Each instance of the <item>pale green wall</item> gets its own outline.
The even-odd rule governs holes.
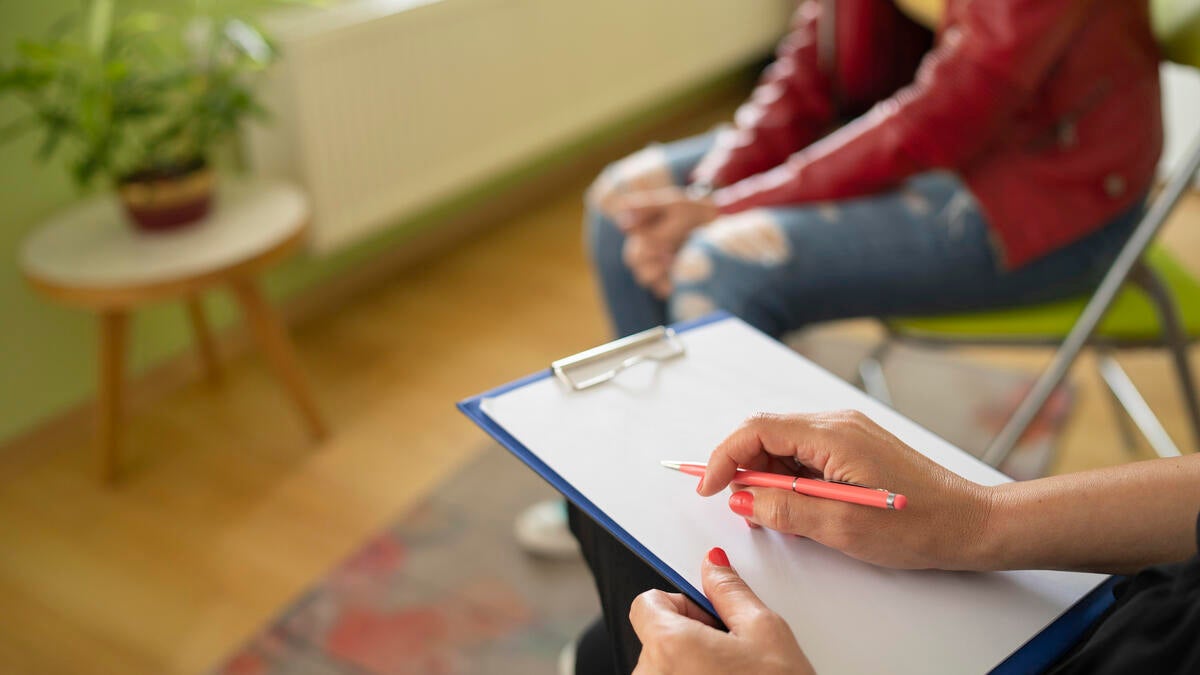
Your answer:
[[[79,197],[60,165],[39,163],[33,159],[37,139],[30,137],[0,146],[0,364],[0,443],[92,395],[94,388],[96,338],[94,320],[85,312],[52,304],[34,294],[20,276],[15,262],[20,242],[39,220]],[[446,215],[447,209],[440,209],[398,226],[387,234],[328,259],[295,258],[267,277],[267,288],[273,297],[284,296],[327,278],[387,248],[395,246],[416,231]],[[135,373],[178,352],[188,344],[189,336],[182,308],[174,303],[137,312],[132,332],[131,369]],[[76,0],[41,0],[37,2],[0,2],[0,52],[7,56],[20,37],[41,35],[49,24],[75,4]],[[208,297],[210,313],[218,327],[228,325],[235,316],[228,300],[217,292]],[[521,176],[514,174],[465,196],[460,205],[504,187]],[[13,118],[19,107],[12,101],[0,101],[0,124]]]
[[[58,165],[41,165],[32,159],[37,139],[29,138],[0,146],[0,396],[0,443],[93,395],[96,339],[93,317],[78,310],[56,306],[33,294],[20,277],[15,262],[20,241],[40,219],[79,197]],[[329,278],[385,250],[393,248],[421,230],[442,221],[455,211],[467,208],[560,165],[569,158],[609,142],[643,124],[649,123],[706,91],[752,77],[752,70],[740,69],[667,97],[530,162],[393,227],[389,232],[334,256],[317,259],[299,256],[274,271],[266,280],[270,295],[281,298]],[[142,311],[136,315],[132,337],[131,370],[138,371],[181,351],[190,343],[183,309],[172,303]],[[39,35],[78,0],[39,0],[35,2],[0,0],[0,54],[7,55],[19,36]],[[208,299],[210,314],[219,328],[228,325],[236,317],[226,297],[214,293]],[[10,101],[0,101],[0,124],[13,117],[16,108]],[[178,0],[139,0],[148,3]]]
[[[68,404],[79,400],[88,392],[89,380],[86,375],[92,368],[93,326],[85,314],[49,306],[32,295],[20,277],[14,261],[20,240],[37,220],[74,197],[72,188],[59,168],[30,161],[37,140],[23,139],[0,147],[0,326],[0,440],[7,437]],[[0,47],[6,58],[19,36],[38,35],[71,3],[63,0],[40,2],[8,2],[0,6]],[[17,108],[12,101],[0,101],[0,122],[12,119]],[[159,316],[138,325],[139,337],[154,325],[163,323]],[[144,349],[138,359],[145,363]]]

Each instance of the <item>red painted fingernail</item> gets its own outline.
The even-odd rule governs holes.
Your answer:
[[[710,563],[722,567],[730,567],[730,562],[725,551],[719,547],[714,547],[707,553],[707,558]]]
[[[696,490],[697,494],[702,494],[702,490],[704,482],[704,478],[702,476],[701,478],[697,485]]]
[[[747,518],[753,516],[753,494],[747,491],[741,491],[733,493],[729,499],[729,507],[737,514]]]

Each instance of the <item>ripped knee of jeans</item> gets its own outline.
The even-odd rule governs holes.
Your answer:
[[[668,306],[669,314],[672,321],[685,321],[702,317],[717,310],[718,306],[712,297],[703,292],[695,290],[686,290],[675,293],[671,296]]]
[[[676,286],[698,284],[708,281],[713,273],[713,261],[709,252],[701,245],[697,243],[688,243],[680,250],[673,263],[670,272],[672,283]]]
[[[792,257],[791,244],[776,217],[769,209],[754,209],[718,218],[703,229],[700,235],[717,254],[731,259],[740,263],[763,267],[774,267],[782,264]]]

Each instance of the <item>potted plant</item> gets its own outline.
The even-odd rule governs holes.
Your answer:
[[[128,215],[137,228],[152,231],[168,229],[201,219],[208,211],[215,187],[212,165],[215,150],[229,141],[245,118],[265,114],[251,87],[251,76],[273,61],[277,50],[250,17],[265,5],[290,4],[287,0],[198,0],[162,2],[162,11],[124,11],[115,0],[88,0],[74,13],[60,21],[43,41],[21,41],[11,62],[0,64],[0,94],[15,96],[25,103],[29,113],[3,129],[4,138],[39,129],[43,139],[38,155],[41,159],[64,153],[75,182],[83,189],[100,179],[112,182]]]

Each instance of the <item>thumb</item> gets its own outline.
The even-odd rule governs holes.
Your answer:
[[[628,233],[645,227],[657,221],[661,215],[662,207],[658,204],[626,199],[619,204],[616,209],[616,223],[621,231]]]
[[[807,496],[783,489],[758,487],[739,487],[729,499],[729,506],[731,510],[754,523],[779,532],[804,536],[822,542],[824,534],[831,523],[842,522],[846,508],[856,508],[842,502]]]
[[[739,626],[744,626],[752,618],[768,610],[758,597],[731,566],[725,552],[719,548],[713,548],[708,554],[702,567],[702,584],[705,594],[712,603],[722,621],[733,632],[737,632]]]
[[[674,201],[679,188],[662,188],[660,189],[630,193],[621,196],[617,201],[615,207],[617,225],[623,232],[628,232],[655,224],[663,215],[668,205]]]

